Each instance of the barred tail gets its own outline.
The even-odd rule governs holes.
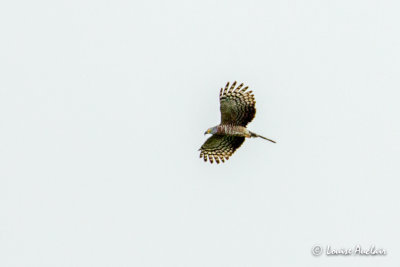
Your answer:
[[[253,137],[259,137],[274,143],[276,143],[276,142],[272,140],[257,134],[252,132],[250,132],[252,138]]]

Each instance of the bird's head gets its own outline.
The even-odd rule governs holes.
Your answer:
[[[217,131],[217,127],[216,126],[208,129],[207,130],[204,134],[204,135],[209,134],[215,134]]]

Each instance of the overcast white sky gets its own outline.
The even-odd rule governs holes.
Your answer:
[[[400,266],[399,166],[400,146],[400,21],[398,1],[338,0],[282,1],[2,1],[0,9],[0,266],[175,266]],[[206,138],[203,134],[206,129],[219,123],[218,89],[234,79],[251,87],[257,102],[257,114],[249,129],[279,142],[275,145],[260,139],[247,140],[225,164],[211,165],[200,160],[198,149]],[[358,244],[366,248],[371,245],[388,250],[387,256],[312,256],[311,247],[317,244],[337,248],[351,248]]]

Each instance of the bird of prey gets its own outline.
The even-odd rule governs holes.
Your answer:
[[[246,125],[254,119],[256,110],[254,96],[251,91],[247,91],[248,86],[243,88],[243,83],[236,87],[236,80],[229,88],[229,81],[225,87],[220,89],[220,104],[221,120],[220,124],[207,130],[204,134],[212,134],[200,148],[200,157],[207,161],[207,158],[211,164],[215,160],[219,165],[220,161],[225,162],[242,144],[246,140],[244,138],[259,137],[274,143],[275,141],[252,132],[247,129]]]

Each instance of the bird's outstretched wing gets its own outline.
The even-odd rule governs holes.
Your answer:
[[[219,164],[221,159],[222,162],[229,159],[229,158],[235,151],[235,150],[239,148],[245,140],[245,137],[225,135],[217,135],[215,134],[208,138],[199,150],[201,151],[200,158],[204,157],[204,161],[207,161],[208,158],[211,164],[214,160]]]
[[[243,88],[243,83],[236,87],[236,80],[229,89],[229,82],[227,83],[225,89],[221,88],[220,95],[221,124],[238,125],[245,127],[254,118],[256,110],[254,96],[251,91],[245,91],[249,88],[247,86]]]

